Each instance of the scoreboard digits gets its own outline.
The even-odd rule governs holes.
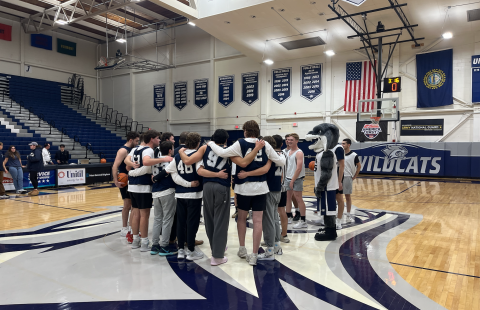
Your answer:
[[[384,78],[383,92],[386,93],[393,93],[400,92],[401,90],[401,77],[394,77],[390,78]]]

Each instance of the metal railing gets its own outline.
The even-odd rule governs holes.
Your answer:
[[[91,144],[89,143],[87,143],[85,147],[86,147],[86,153],[85,157],[87,160],[88,156],[88,152],[90,146],[90,149],[93,153],[93,149]]]
[[[68,136],[67,131],[63,126],[61,131],[62,133],[61,138],[61,142],[63,142],[63,136],[66,135]]]
[[[38,126],[40,129],[41,125],[41,121],[44,120],[44,115],[41,113],[40,112],[37,116],[39,119],[39,124]]]
[[[72,150],[75,150],[75,142],[77,142],[81,145],[79,137],[76,135],[74,135],[73,139],[74,141]]]
[[[52,119],[51,121],[46,122],[50,125],[50,131],[49,133],[51,136],[52,132],[52,127],[54,127],[55,129],[56,125],[55,127],[55,123]]]

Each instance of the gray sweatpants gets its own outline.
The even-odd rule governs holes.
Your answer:
[[[277,209],[280,201],[281,196],[281,192],[279,191],[277,192],[268,192],[266,200],[266,208],[263,214],[262,223],[264,238],[265,244],[266,242],[267,247],[274,247],[274,243],[279,241],[279,236],[277,241],[277,236],[281,233],[277,230],[276,226],[279,226],[278,222],[279,218]]]
[[[175,193],[173,193],[168,195],[157,198],[153,198],[154,206],[154,221],[152,235],[152,243],[155,244],[160,244],[160,246],[164,247],[168,246],[172,227],[174,220],[176,206]],[[161,243],[159,243],[160,239],[160,233],[162,233]]]
[[[203,185],[203,211],[206,231],[210,244],[213,258],[224,258],[225,249],[227,245],[228,229],[230,217],[230,188],[215,182],[208,182]]]

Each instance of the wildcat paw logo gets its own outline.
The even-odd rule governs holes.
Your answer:
[[[375,139],[382,131],[379,124],[365,124],[362,130],[360,131],[369,139]]]
[[[382,151],[388,158],[389,159],[406,159],[405,155],[409,152],[408,151],[405,147],[398,145],[389,145],[384,149]]]

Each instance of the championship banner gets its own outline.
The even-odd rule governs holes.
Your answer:
[[[444,119],[426,119],[422,120],[401,120],[401,130],[400,135],[403,136],[443,136],[444,132]]]
[[[479,55],[472,56],[472,103],[480,103],[480,55]]]
[[[57,38],[57,52],[60,53],[72,56],[76,56],[76,44],[77,43],[64,40]]]
[[[11,35],[12,31],[12,26],[0,23],[0,40],[12,41]]]
[[[225,76],[219,76],[219,88],[218,99],[220,104],[226,108],[229,105],[234,102],[234,75],[227,75]]]
[[[279,103],[282,103],[291,97],[291,68],[283,68],[281,69],[272,69],[272,99]]]
[[[322,92],[321,86],[321,82],[322,64],[313,64],[301,66],[301,97],[302,97],[310,101],[314,100],[320,96]]]
[[[453,49],[416,55],[417,75],[417,108],[427,108],[450,105],[453,104]]]
[[[370,122],[364,121],[362,122],[356,122],[356,139],[358,142],[377,141],[387,141],[388,133],[388,125],[387,127],[388,122],[384,121],[376,124]]]
[[[259,97],[259,72],[252,72],[248,73],[243,73],[241,74],[242,80],[242,89],[241,100],[249,106],[258,101]]]
[[[175,82],[174,85],[174,105],[179,111],[183,110],[187,104],[187,83],[186,81],[184,82]]]
[[[198,80],[194,80],[194,105],[201,109],[208,104],[208,79],[196,79]]]
[[[41,34],[31,34],[31,46],[48,50],[52,50],[52,37],[47,35]]]
[[[165,92],[166,84],[158,84],[153,86],[154,90],[154,96],[153,98],[154,102],[153,104],[155,109],[160,112],[165,108]]]
[[[57,170],[58,180],[58,184],[59,186],[66,185],[72,185],[85,184],[85,168],[81,168],[77,169],[59,169]]]
[[[38,186],[39,187],[44,187],[55,186],[56,184],[56,171],[54,170],[51,170],[47,171],[37,172]],[[33,188],[33,186],[30,180],[30,177],[29,172],[24,172],[23,177],[23,187],[26,188]]]

